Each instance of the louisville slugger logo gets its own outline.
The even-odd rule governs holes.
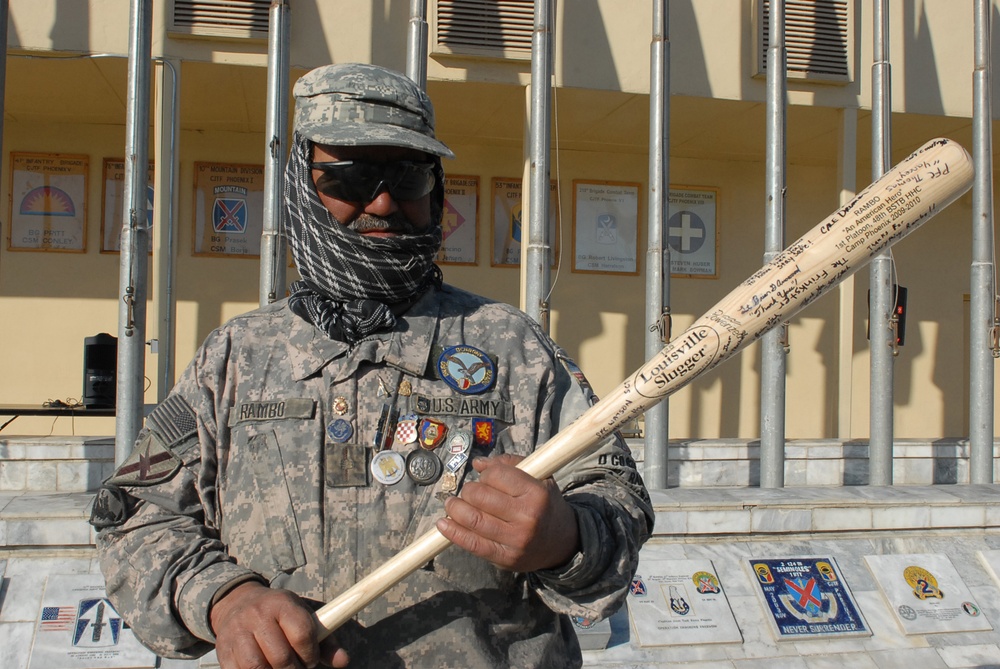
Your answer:
[[[719,351],[720,343],[719,334],[711,327],[700,325],[692,328],[663,350],[661,354],[635,375],[636,392],[645,397],[658,397],[685,381],[685,377],[693,376],[713,361]]]

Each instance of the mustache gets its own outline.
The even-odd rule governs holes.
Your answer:
[[[349,224],[345,227],[356,232],[361,233],[376,231],[385,231],[390,230],[394,232],[406,234],[413,234],[417,232],[415,226],[400,212],[396,212],[388,216],[383,217],[362,213]]]

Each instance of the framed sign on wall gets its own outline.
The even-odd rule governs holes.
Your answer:
[[[573,184],[574,190],[573,234],[574,272],[591,273],[638,274],[638,248],[639,194],[640,184],[615,182],[575,180]]]
[[[11,152],[11,196],[9,216],[8,250],[71,252],[81,253],[86,251],[88,156],[47,153]]]
[[[522,233],[527,222],[522,219],[522,178],[492,178],[492,243],[491,266],[519,266],[521,261]],[[558,226],[558,193],[555,181],[550,181],[550,192],[548,226],[548,238],[550,242],[550,267],[555,268],[559,255],[560,241],[557,234]]]
[[[445,193],[444,210],[442,214],[442,245],[437,260],[441,264],[477,265],[478,234],[479,177],[475,176],[466,176],[456,175],[445,177]]]
[[[118,158],[105,158],[103,164],[102,219],[101,223],[102,253],[120,253],[121,231],[124,219],[125,181],[125,160]],[[153,217],[153,196],[154,166],[150,161],[147,175],[146,202],[146,214],[147,224],[152,231]],[[152,253],[152,232],[149,236],[149,252]]]
[[[718,278],[717,258],[718,248],[718,230],[717,213],[718,189],[703,187],[671,186],[669,193],[667,237],[671,252],[671,276],[695,278]]]
[[[232,256],[254,258],[259,257],[263,223],[264,165],[250,165],[195,162],[194,195],[195,230],[193,254],[197,256]]]

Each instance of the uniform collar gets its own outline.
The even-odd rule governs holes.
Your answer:
[[[437,289],[432,287],[406,312],[398,318],[394,330],[370,336],[353,347],[333,339],[300,317],[291,314],[291,330],[289,338],[291,374],[295,380],[300,381],[314,375],[328,365],[330,373],[338,380],[353,374],[360,362],[383,362],[414,376],[424,376],[437,328],[440,305],[436,295]]]

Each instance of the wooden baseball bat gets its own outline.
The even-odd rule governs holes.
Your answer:
[[[758,270],[602,400],[517,465],[535,478],[544,479],[592,450],[625,423],[727,359],[777,325],[786,320],[966,192],[974,179],[970,155],[959,145],[947,139],[932,139]],[[316,613],[325,637],[398,582],[442,552],[451,543],[433,528]]]

